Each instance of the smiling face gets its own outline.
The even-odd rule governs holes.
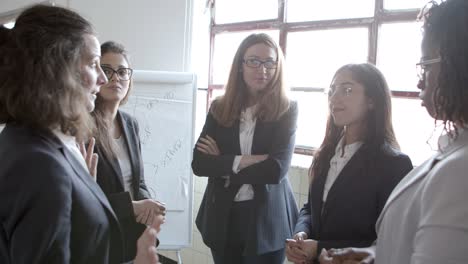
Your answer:
[[[372,106],[371,100],[366,95],[364,86],[353,79],[352,73],[348,70],[342,70],[341,72],[337,73],[331,85],[328,99],[331,113],[335,126],[342,127],[346,126],[350,131],[354,128],[359,128],[356,130],[361,130],[366,124],[366,120],[368,113]]]
[[[108,52],[102,55],[101,64],[107,73],[108,79],[109,77],[109,82],[101,88],[101,92],[99,94],[105,102],[113,102],[120,103],[126,96],[128,92],[130,84],[131,73],[130,73],[128,61],[126,59],[122,54],[112,52]]]
[[[246,51],[243,58],[244,62],[242,68],[243,79],[247,87],[249,95],[254,98],[269,85],[275,73],[276,69],[269,69],[265,67],[265,63],[261,63],[258,67],[252,67],[253,65],[247,62],[253,62],[257,61],[276,64],[277,59],[277,55],[274,49],[262,43],[261,43],[250,46]]]
[[[101,86],[107,83],[107,79],[102,70],[100,66],[100,47],[97,38],[93,35],[86,34],[84,37],[85,45],[83,49],[83,53],[80,67],[81,77],[81,82],[86,91],[89,99],[87,107],[90,112],[94,110],[95,105],[96,95],[100,90]]]

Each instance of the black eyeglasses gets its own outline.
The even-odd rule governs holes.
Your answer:
[[[421,62],[416,64],[416,67],[417,75],[420,81],[424,81],[426,77],[426,72],[429,66],[436,63],[440,63],[441,61],[441,57],[433,59],[422,61]]]
[[[130,80],[131,77],[133,72],[133,69],[129,68],[119,68],[116,70],[115,70],[110,67],[101,65],[101,67],[108,80],[111,80],[112,76],[113,78],[114,73],[116,73],[120,80],[127,81],[125,80]]]
[[[272,60],[268,60],[264,61],[254,58],[247,58],[249,59],[244,59],[243,62],[246,66],[253,68],[258,68],[262,65],[267,69],[276,69],[277,67],[277,62]]]

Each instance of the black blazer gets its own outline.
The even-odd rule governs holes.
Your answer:
[[[46,263],[50,264],[77,263],[118,263],[123,260],[122,253],[123,246],[118,221],[106,197],[99,187],[92,179],[87,170],[71,152],[51,132],[40,132],[20,126],[8,124],[0,135],[0,238],[0,263]]]
[[[398,183],[412,168],[412,163],[408,156],[386,145],[378,150],[373,152],[367,145],[362,145],[345,166],[330,189],[325,204],[323,204],[323,193],[329,165],[321,175],[316,175],[309,189],[308,201],[301,210],[299,218],[295,228],[295,233],[302,231],[306,232],[310,238],[318,241],[318,255],[323,248],[364,247],[370,246],[376,238],[375,224],[392,190]]]
[[[192,167],[194,174],[198,176],[205,176],[209,178],[202,202],[197,216],[196,223],[206,245],[221,254],[225,248],[229,225],[229,213],[235,196],[242,184],[252,184],[255,194],[253,202],[255,214],[251,216],[252,226],[247,227],[251,236],[245,250],[247,255],[257,255],[281,249],[285,247],[285,239],[291,236],[298,212],[297,208],[287,175],[294,147],[297,115],[297,106],[295,102],[291,102],[290,108],[278,121],[270,122],[264,122],[257,120],[253,139],[252,154],[269,154],[268,159],[264,161],[248,167],[235,174],[232,170],[233,161],[236,155],[240,155],[239,126],[239,120],[231,127],[224,127],[217,123],[213,116],[209,113],[200,136],[210,135],[217,143],[222,155],[217,156],[204,154],[194,148]],[[228,188],[224,187],[225,181],[221,176],[230,175],[230,184]]]
[[[129,193],[125,192],[122,173],[117,159],[106,156],[97,142],[95,150],[99,157],[97,169],[97,182],[108,198],[122,226],[124,232],[126,248],[125,253],[127,261],[133,259],[136,254],[136,242],[146,228],[145,225],[137,223],[133,211],[132,201]],[[151,198],[144,180],[144,167],[141,152],[141,145],[139,135],[139,127],[136,119],[124,112],[118,110],[117,117],[118,121],[122,128],[124,138],[127,145],[132,171],[132,185],[135,200],[141,200]]]

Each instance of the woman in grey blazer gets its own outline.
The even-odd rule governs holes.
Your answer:
[[[468,2],[464,0],[448,0],[439,4],[433,4],[430,8],[423,10],[423,39],[421,47],[422,55],[419,67],[419,79],[418,87],[421,91],[420,96],[423,105],[431,116],[442,123],[446,133],[438,139],[439,152],[408,174],[395,189],[389,198],[376,225],[378,236],[375,246],[367,249],[348,249],[340,251],[334,255],[341,260],[347,258],[368,263],[389,264],[394,263],[433,264],[440,263],[449,264],[468,263],[468,175],[467,171],[468,157],[468,91]]]
[[[91,177],[86,162],[77,146],[77,141],[82,141],[89,137],[93,126],[89,112],[94,108],[94,100],[101,86],[107,82],[99,63],[100,57],[99,43],[90,23],[74,12],[63,8],[44,5],[36,5],[23,11],[18,18],[14,27],[0,45],[0,124],[7,124],[0,137],[0,263],[48,263],[52,264],[75,263],[122,263],[124,259],[122,252],[123,246],[119,222],[105,195]],[[148,228],[139,244],[139,252],[135,263],[157,263],[154,245],[156,238]]]
[[[251,264],[256,263],[281,264],[284,260],[284,240],[292,235],[293,226],[297,217],[297,208],[287,175],[294,146],[297,115],[297,105],[286,97],[286,88],[283,82],[283,58],[280,49],[270,36],[263,34],[251,34],[241,43],[234,58],[225,94],[213,102],[193,155],[192,167],[195,175],[208,177],[208,184],[197,216],[196,223],[206,245],[211,249],[215,263]]]
[[[165,208],[163,204],[152,199],[145,182],[138,123],[135,118],[119,109],[119,107],[127,102],[132,88],[132,76],[133,70],[130,66],[129,56],[123,45],[112,41],[107,41],[101,45],[101,67],[109,82],[102,86],[96,100],[96,107],[92,114],[97,128],[95,133],[96,143],[95,150],[99,157],[96,176],[97,182],[106,195],[120,222],[124,236],[126,260],[131,260],[135,258],[136,252],[136,241],[145,229],[146,225],[150,225],[155,221],[160,221],[165,213]]]

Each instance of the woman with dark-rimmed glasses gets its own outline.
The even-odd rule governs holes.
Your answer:
[[[132,76],[133,70],[130,68],[128,54],[123,45],[109,40],[101,45],[101,67],[109,82],[102,86],[100,91],[97,95],[93,116],[97,127],[95,134],[96,146],[95,150],[98,154],[99,160],[97,167],[96,180],[108,198],[122,226],[125,240],[125,255],[128,260],[134,259],[136,252],[135,242],[145,229],[145,225],[150,225],[155,221],[160,221],[161,215],[165,215],[165,208],[163,204],[152,199],[145,183],[138,124],[136,119],[128,114],[119,110],[119,107],[127,102],[132,86]]]
[[[196,223],[206,245],[210,248],[215,264],[280,264],[284,262],[284,240],[292,235],[293,227],[297,217],[297,207],[287,175],[294,147],[297,115],[297,104],[288,99],[283,77],[284,70],[281,49],[267,34],[251,34],[242,41],[233,60],[224,96],[216,99],[212,104],[193,154],[192,168],[195,175],[208,177],[208,184],[197,216]]]

